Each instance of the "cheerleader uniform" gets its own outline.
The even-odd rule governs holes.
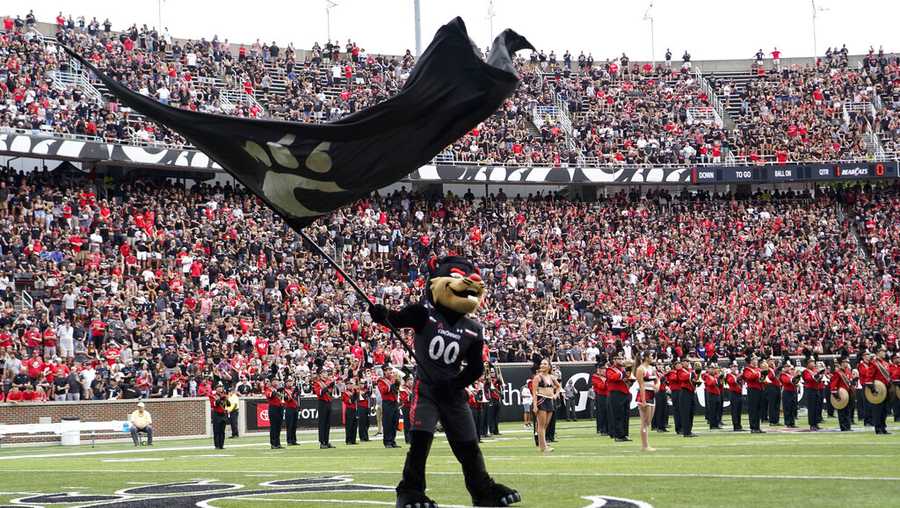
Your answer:
[[[657,375],[656,368],[652,366],[644,368],[644,393],[643,398],[639,390],[637,394],[636,399],[637,403],[644,402],[649,405],[655,405],[655,392],[657,381]]]

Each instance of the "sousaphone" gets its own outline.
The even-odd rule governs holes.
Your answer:
[[[864,390],[865,398],[872,404],[880,404],[886,400],[888,393],[886,385],[881,380],[873,380],[872,389],[866,388]]]
[[[844,409],[849,404],[850,398],[848,391],[842,387],[835,392],[831,392],[830,399],[831,404],[835,409],[840,410]]]

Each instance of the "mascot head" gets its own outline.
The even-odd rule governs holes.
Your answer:
[[[428,296],[431,302],[435,304],[460,314],[468,314],[476,310],[481,304],[485,291],[484,283],[476,266],[464,257],[450,256],[431,262],[431,274],[428,285],[429,289]]]

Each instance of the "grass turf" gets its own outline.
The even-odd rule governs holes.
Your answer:
[[[867,507],[900,506],[900,433],[877,437],[869,427],[865,432],[778,432],[756,435],[723,431],[705,431],[700,417],[694,427],[701,436],[690,440],[673,434],[650,433],[651,445],[658,449],[655,453],[640,453],[638,442],[616,443],[595,433],[592,422],[560,423],[555,453],[542,457],[533,446],[531,434],[515,423],[501,426],[502,436],[482,444],[488,468],[496,480],[521,491],[524,507],[587,507],[593,503],[586,497],[604,495],[639,500],[659,507],[753,506],[757,505]],[[75,492],[105,495],[141,485],[204,479],[239,484],[248,490],[268,481],[346,473],[354,482],[392,487],[399,480],[406,449],[385,450],[376,436],[370,443],[349,447],[343,445],[343,429],[333,429],[334,450],[320,450],[309,432],[301,435],[301,446],[271,451],[263,435],[227,440],[225,450],[214,450],[210,440],[157,441],[152,449],[120,443],[78,447],[0,448],[0,505],[33,493]],[[340,502],[354,501],[353,505],[393,505],[393,492],[296,492],[247,498],[221,499],[209,502],[213,507],[286,506],[335,506]],[[459,468],[444,438],[438,435],[428,463],[428,495],[443,505],[470,505]],[[636,419],[631,418],[631,438],[638,440]],[[174,508],[178,503],[161,499],[154,505]],[[827,419],[823,427],[835,427],[836,419]]]

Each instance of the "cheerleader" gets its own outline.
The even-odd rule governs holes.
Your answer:
[[[551,367],[549,359],[545,358],[540,363],[538,370],[533,379],[532,385],[534,388],[533,405],[533,409],[536,415],[536,430],[540,451],[545,453],[554,451],[552,447],[547,446],[546,437],[547,428],[551,417],[555,409],[554,402],[561,392],[561,387],[555,377],[551,375]]]
[[[634,373],[638,386],[637,400],[640,419],[641,451],[651,452],[656,450],[648,446],[648,436],[655,409],[655,395],[659,388],[659,382],[655,365],[656,358],[654,351],[638,352]]]

